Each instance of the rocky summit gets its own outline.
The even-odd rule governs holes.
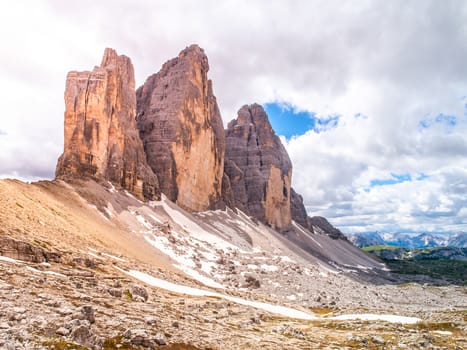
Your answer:
[[[238,117],[229,123],[226,132],[225,173],[229,179],[233,197],[234,205],[255,218],[279,230],[289,227],[291,223],[290,197],[291,187],[292,165],[287,153],[279,138],[275,133],[262,106],[255,104],[243,106],[238,112]]]
[[[94,68],[92,72],[87,71],[81,72],[71,71],[67,77],[65,95],[64,150],[57,164],[56,173],[57,178],[84,177],[90,177],[108,180],[114,184],[130,191],[142,198],[152,199],[158,197],[158,183],[157,178],[147,163],[142,143],[139,137],[135,122],[136,108],[135,82],[133,65],[128,57],[118,55],[114,49],[106,49],[100,66]]]
[[[223,174],[225,140],[222,120],[213,91],[212,82],[206,77],[209,69],[208,60],[203,50],[196,45],[192,45],[181,52],[177,57],[166,62],[158,73],[149,77],[141,88],[137,89],[137,123],[147,156],[149,165],[158,176],[161,190],[168,198],[187,210],[196,211],[214,209],[220,206]]]

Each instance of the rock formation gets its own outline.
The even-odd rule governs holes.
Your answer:
[[[292,165],[287,153],[280,140],[275,134],[269,122],[267,115],[261,106],[257,104],[244,106],[239,110],[237,119],[230,122],[226,131],[225,172],[229,179],[235,206],[272,227],[280,230],[289,227],[291,223],[291,209],[290,204]]]
[[[160,71],[147,79],[143,86],[137,90],[137,124],[149,164],[158,177],[161,191],[170,199],[185,209],[193,211],[200,211],[217,208],[221,202],[225,139],[222,121],[212,87],[212,83],[207,77],[209,67],[207,58],[203,50],[196,45],[192,45],[181,52],[179,56],[165,63]]]
[[[334,239],[341,239],[346,240],[346,238],[340,230],[336,228],[325,218],[320,216],[316,216],[310,217],[308,216],[304,205],[302,196],[294,191],[293,187],[291,190],[291,213],[292,219],[303,227],[307,229],[312,233],[319,234],[325,234],[329,236]]]
[[[302,196],[296,192],[292,187],[291,190],[291,216],[294,221],[312,232],[312,228],[309,223],[309,219],[304,205]]]
[[[336,228],[332,225],[329,222],[326,218],[319,216],[314,216],[308,218],[309,225],[314,228],[312,232],[319,234],[319,233],[328,235],[329,236],[334,239],[338,239],[347,240],[345,236],[340,230]]]
[[[87,71],[81,72],[72,71],[68,74],[65,93],[64,152],[59,159],[56,170],[56,176],[60,178],[73,177],[91,177],[97,179],[105,179],[134,193],[142,198],[152,199],[158,196],[158,179],[147,164],[142,143],[138,135],[135,119],[136,111],[136,102],[134,72],[132,64],[129,58],[125,56],[120,56],[112,49],[106,49],[100,67],[95,67],[92,72]]]

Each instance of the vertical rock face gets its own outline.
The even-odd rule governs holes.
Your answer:
[[[312,231],[310,232],[326,234],[327,235],[334,239],[339,239],[346,240],[346,238],[344,234],[338,229],[331,225],[326,218],[319,216],[308,217],[309,226],[312,227]]]
[[[69,176],[82,177],[88,176],[98,179],[105,179],[134,193],[142,198],[152,199],[158,197],[158,183],[157,178],[147,163],[142,144],[137,131],[135,119],[136,113],[136,102],[134,72],[132,64],[129,58],[125,56],[118,56],[113,49],[106,49],[100,67],[95,67],[92,72],[70,72],[67,77],[65,95],[64,152],[59,159],[56,170],[56,176],[64,178]]]
[[[276,229],[284,229],[291,225],[291,209],[290,205],[292,165],[287,153],[280,140],[275,134],[269,122],[267,115],[261,106],[257,104],[245,106],[239,110],[237,119],[230,122],[226,134],[225,172],[229,180],[235,206]]]
[[[212,87],[212,82],[206,77],[209,67],[207,58],[203,50],[196,45],[192,45],[181,52],[179,56],[165,63],[160,72],[149,77],[143,86],[137,90],[137,124],[149,164],[158,177],[161,191],[170,199],[185,209],[199,211],[217,208],[221,201],[225,140],[222,121]]]
[[[305,228],[312,230],[312,228],[309,224],[309,218],[306,211],[305,207],[303,203],[303,199],[301,195],[296,192],[292,187],[291,189],[291,214],[292,220],[293,220]]]

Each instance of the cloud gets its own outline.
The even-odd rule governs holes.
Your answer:
[[[0,138],[0,175],[32,177],[51,177],[63,144],[63,92],[67,70],[90,70],[100,62],[104,47],[114,47],[120,53],[131,57],[135,67],[137,84],[142,84],[147,76],[159,70],[163,63],[191,43],[198,43],[207,53],[215,92],[225,123],[234,117],[239,107],[248,103],[288,103],[295,111],[307,113],[322,121],[323,127],[319,134],[313,130],[289,140],[287,146],[294,164],[294,186],[302,194],[311,214],[325,213],[344,229],[359,230],[366,228],[426,230],[465,220],[465,210],[456,211],[466,194],[451,193],[448,181],[460,181],[466,153],[467,37],[467,2],[460,0],[369,1],[345,2],[336,0],[276,1],[207,0],[202,2],[182,1],[125,0],[68,2],[51,0],[31,3],[11,2],[0,5],[0,29],[3,51],[0,63],[1,125],[9,134]],[[412,181],[370,188],[371,180],[390,178],[392,174],[410,174]],[[431,209],[433,213],[449,213],[453,215],[429,218],[427,224],[421,217]],[[339,116],[335,123],[325,123],[330,116]],[[429,176],[423,181],[415,181],[422,174]],[[429,192],[429,196],[422,196],[416,191]]]

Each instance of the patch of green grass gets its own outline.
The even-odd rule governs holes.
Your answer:
[[[106,339],[103,344],[103,350],[110,350],[117,349],[128,350],[132,350],[139,349],[138,347],[134,347],[129,343],[124,341],[122,336],[117,336],[115,337]]]
[[[408,275],[424,275],[439,279],[443,279],[453,283],[464,285],[467,284],[467,261],[438,259],[428,260],[412,260],[408,259],[406,260],[385,260],[385,262],[392,272]]]
[[[102,349],[105,350],[112,350],[116,349],[125,350],[137,350],[142,348],[138,346],[134,346],[129,343],[120,335],[112,338],[109,338],[104,341]],[[163,346],[157,346],[153,349],[176,350],[202,350],[195,346],[189,344],[181,343],[173,343]]]
[[[319,315],[326,315],[331,313],[335,311],[333,308],[327,307],[311,307],[310,310],[311,311],[316,314]]]
[[[374,246],[369,246],[361,248],[364,251],[368,251],[366,252],[372,251],[389,250],[395,250],[400,249],[400,247],[387,245],[372,245]]]
[[[60,350],[88,350],[88,348],[74,343],[69,342],[63,339],[53,339],[55,340],[50,340],[43,343],[44,346],[49,349]]]
[[[132,301],[133,299],[132,293],[127,289],[128,290],[124,290],[123,293],[129,301]]]
[[[453,333],[454,334],[460,333],[461,329],[457,327],[458,326],[454,323],[450,322],[419,322],[413,325],[407,325],[406,327],[410,329],[424,330],[429,331],[448,331]]]

